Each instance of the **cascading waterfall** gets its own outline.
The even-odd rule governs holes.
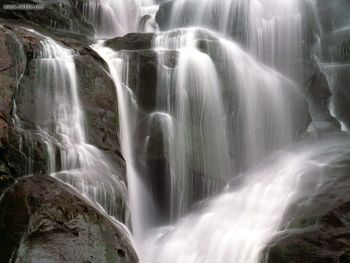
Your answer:
[[[247,54],[236,44],[208,30],[189,28],[157,34],[154,40],[154,49],[157,54],[158,67],[158,85],[155,111],[145,114],[137,105],[133,87],[128,87],[129,51],[114,52],[100,44],[94,46],[95,50],[106,60],[117,89],[121,126],[122,148],[127,164],[133,230],[142,262],[256,262],[263,247],[278,229],[284,211],[288,203],[288,195],[278,198],[283,194],[296,192],[296,179],[293,175],[299,172],[293,168],[306,161],[308,154],[299,158],[288,156],[273,168],[261,172],[267,178],[250,185],[247,179],[238,191],[225,194],[211,203],[204,214],[186,217],[171,230],[167,228],[148,232],[149,228],[159,225],[159,217],[166,217],[165,222],[172,222],[185,215],[195,203],[218,193],[241,171],[245,170],[265,155],[290,143],[296,137],[301,124],[297,118],[299,109],[305,107],[303,98],[298,92],[298,84],[263,65]],[[177,1],[173,10],[172,26],[195,25],[206,26],[237,37],[240,42],[247,43],[248,48],[258,60],[272,67],[288,66],[279,70],[291,77],[296,77],[292,59],[300,57],[301,19],[298,6],[290,3],[282,8],[281,3],[265,12],[266,6],[275,2],[262,4],[255,1],[206,1],[198,10],[197,15],[182,23],[179,19],[195,1]],[[142,146],[141,154],[136,155],[133,140],[137,134],[139,119],[147,120],[148,131],[144,132],[143,139],[138,141]],[[140,164],[147,163],[153,178],[159,173],[163,176],[155,187],[141,179],[144,168]],[[215,236],[215,228],[219,223],[222,227],[220,237],[228,243],[214,246],[215,238],[204,240],[198,237],[205,231]],[[154,154],[154,147],[161,147],[162,162],[150,163],[148,154]],[[176,52],[176,65],[169,66],[169,51]],[[236,24],[242,28],[235,27],[228,21],[234,14],[238,14]],[[262,178],[255,171],[248,178]],[[219,18],[217,14],[224,10],[226,15]],[[260,215],[254,218],[255,209],[261,211]],[[192,233],[187,244],[185,233]],[[232,218],[237,209],[242,215]],[[238,248],[233,251],[229,251],[233,243]],[[278,15],[279,7],[286,11]],[[207,252],[199,252],[209,245]],[[296,161],[287,165],[290,158]],[[232,231],[242,233],[232,236]],[[245,33],[238,36],[236,32]],[[215,258],[208,254],[216,254]]]
[[[348,97],[347,92],[349,77],[350,67],[349,63],[350,59],[350,51],[349,42],[347,41],[350,30],[349,26],[347,26],[347,21],[341,19],[349,6],[349,3],[344,2],[346,6],[339,5],[339,3],[329,3],[329,11],[339,15],[339,20],[332,21],[332,26],[330,29],[327,21],[327,17],[316,17],[320,29],[318,33],[318,41],[316,46],[315,44],[314,52],[318,59],[319,64],[322,70],[326,75],[333,95],[330,101],[330,111],[332,115],[337,117],[342,126],[342,130],[346,131],[349,130],[350,124],[347,119],[349,107],[347,105],[348,103],[343,99]],[[318,8],[316,3],[313,3],[316,10]]]
[[[152,32],[157,28],[153,20],[158,7],[152,0],[130,0],[126,1],[122,0],[90,0],[83,2],[81,7],[83,16],[94,26],[96,32],[95,39],[104,39],[118,36],[122,36],[130,32],[137,32],[143,29]],[[143,24],[140,29],[140,23]]]
[[[116,52],[99,42],[93,47],[107,63],[118,94],[118,101],[122,150],[126,163],[132,228],[141,263],[200,263],[254,263],[259,261],[262,251],[279,229],[286,209],[301,196],[300,187],[305,181],[304,176],[333,161],[345,158],[347,143],[330,141],[310,143],[283,151],[279,150],[292,143],[305,123],[298,117],[307,105],[299,92],[303,57],[303,22],[300,1],[268,0],[264,1],[252,0],[177,0],[173,6],[170,21],[170,31],[155,34],[153,49],[158,67],[155,109],[149,112],[139,107],[132,83],[129,79],[133,52],[123,50]],[[125,186],[118,181],[113,166],[100,150],[87,143],[84,127],[84,115],[80,101],[73,52],[47,38],[42,43],[42,52],[36,59],[38,75],[37,86],[42,87],[44,99],[37,104],[35,131],[48,148],[48,173],[73,186],[104,209],[112,216],[121,215],[120,204],[125,202]],[[96,29],[96,39],[105,39],[139,31],[156,31],[154,17],[157,6],[153,1],[90,0],[83,4],[83,15]],[[17,127],[28,137],[32,134],[18,122]],[[190,213],[200,201],[202,205],[198,211]],[[269,158],[262,159],[274,151],[279,151]],[[266,164],[258,165],[261,160]]]
[[[102,208],[109,214],[124,222],[129,215],[125,215],[123,207],[127,204],[125,199],[127,195],[125,186],[118,178],[118,171],[114,170],[113,166],[102,152],[94,146],[87,143],[84,124],[84,113],[79,99],[78,82],[74,59],[74,54],[71,50],[60,45],[50,38],[45,38],[41,43],[41,53],[36,56],[34,67],[38,77],[34,79],[35,95],[42,97],[36,104],[33,118],[35,129],[31,130],[20,122],[18,117],[16,125],[26,139],[24,143],[28,144],[35,138],[39,138],[47,147],[48,158],[47,163],[47,173],[73,186],[98,206]],[[31,150],[29,146],[29,160],[31,156]],[[28,174],[34,173],[31,169]]]
[[[176,225],[165,228],[156,229],[149,240],[145,240],[142,255],[145,263],[178,263],[182,262],[195,263],[252,263],[259,262],[262,251],[279,228],[283,216],[288,205],[302,197],[304,193],[298,191],[301,186],[312,181],[316,191],[324,179],[322,169],[328,165],[348,158],[348,142],[343,140],[331,139],[324,141],[309,142],[284,152],[278,152],[244,176],[244,182],[235,190],[230,190],[211,201],[202,209],[180,220]]]
[[[97,33],[95,37],[99,39],[125,35],[125,34],[129,32],[133,32],[137,31],[137,19],[131,18],[132,17],[139,17],[141,14],[140,5],[137,0],[127,1],[113,1],[109,0],[105,1],[99,0],[91,0],[84,3],[82,8],[83,14],[89,22],[93,24]]]
[[[222,189],[236,173],[252,164],[267,153],[291,142],[296,134],[295,128],[297,121],[294,115],[302,106],[302,97],[298,94],[296,86],[289,80],[270,69],[260,65],[232,42],[222,39],[209,31],[194,29],[175,30],[160,34],[155,39],[155,49],[158,53],[159,65],[159,85],[157,93],[157,107],[158,113],[152,113],[152,120],[158,116],[159,122],[166,120],[167,125],[160,125],[164,139],[166,157],[169,162],[169,171],[171,196],[170,201],[170,213],[174,219],[183,214],[197,201],[210,196]],[[179,55],[178,61],[175,69],[169,69],[166,64],[169,49],[176,49]],[[242,140],[241,146],[238,150],[234,140]],[[202,43],[208,47],[201,50]],[[163,119],[164,113],[169,117]],[[219,76],[217,69],[221,71]]]
[[[137,241],[144,235],[144,231],[148,226],[148,220],[147,215],[153,211],[152,204],[148,197],[148,193],[139,177],[136,163],[135,150],[132,142],[134,134],[138,111],[138,108],[132,91],[128,86],[128,55],[123,53],[114,52],[113,50],[103,46],[103,43],[99,43],[94,46],[95,49],[107,63],[118,94],[118,99],[120,122],[121,131],[120,131],[122,152],[125,158],[127,167],[128,189],[130,200],[130,205],[132,226],[134,237]]]
[[[297,78],[301,72],[301,68],[292,64],[302,57],[302,22],[301,5],[299,0],[290,1],[278,0],[269,0],[265,1],[253,0],[208,0],[204,1],[196,0],[180,0],[174,2],[170,19],[169,26],[171,28],[194,26],[209,28],[228,36],[232,36],[236,41],[241,43],[262,62],[279,70],[288,76]]]

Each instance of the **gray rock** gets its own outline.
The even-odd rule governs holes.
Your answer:
[[[17,5],[23,4],[23,0],[6,0],[1,2],[0,11],[0,17],[7,21],[11,20],[17,23],[21,23],[29,25],[35,25],[43,31],[61,37],[64,35],[74,38],[83,39],[88,39],[94,37],[94,30],[92,25],[86,22],[78,8],[78,0],[52,0],[48,1],[44,0],[28,0],[24,3],[35,5],[44,5],[44,10],[8,10],[2,7],[7,4]]]
[[[303,184],[303,189],[299,189],[299,193],[304,193],[303,197],[299,198],[286,212],[283,222],[281,234],[274,238],[262,255],[262,262],[267,263],[292,263],[296,262],[315,263],[345,263],[350,262],[350,212],[349,169],[349,160],[347,156],[335,161],[324,167],[315,165],[315,168],[312,173],[306,174],[302,178],[308,178],[308,182]],[[319,180],[323,181],[318,187]]]
[[[0,202],[0,246],[1,262],[17,262],[65,262],[69,263],[78,262],[105,262],[136,263],[138,260],[128,235],[123,228],[114,223],[103,214],[94,208],[81,198],[81,195],[70,187],[49,176],[43,175],[37,175],[21,178],[5,192]]]
[[[154,33],[130,33],[122,37],[118,37],[111,39],[107,40],[105,43],[106,46],[111,48],[116,51],[125,50],[134,50],[151,49],[152,47],[153,40],[154,36]]]

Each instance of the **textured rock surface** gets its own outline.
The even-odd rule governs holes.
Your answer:
[[[7,4],[17,5],[24,4],[22,0],[3,0],[0,5],[0,17],[8,21],[13,20],[13,22],[31,25],[32,24],[41,29],[40,31],[47,32],[61,37],[65,35],[71,37],[85,39],[90,38],[94,36],[94,31],[93,26],[85,21],[77,7],[78,0],[52,0],[48,1],[44,0],[31,0],[25,1],[25,4],[37,4],[42,5],[45,9],[34,10],[36,9],[26,10],[12,10],[4,9],[3,6]]]
[[[160,29],[164,31],[169,29],[170,25],[170,19],[171,15],[170,14],[174,4],[174,1],[166,1],[163,3],[161,3],[155,17],[156,21],[157,22]]]
[[[87,141],[112,156],[115,161],[120,163],[120,166],[124,167],[124,162],[121,156],[119,137],[119,121],[117,100],[117,96],[114,84],[106,70],[100,63],[89,54],[85,55],[81,54],[75,57],[76,68],[79,79],[78,78],[80,100],[81,100],[85,115],[87,136]]]
[[[306,175],[310,179],[309,183],[303,185],[303,189],[299,190],[305,193],[305,196],[292,205],[286,213],[284,221],[285,230],[277,237],[272,242],[266,250],[262,262],[275,263],[292,263],[296,262],[315,263],[345,263],[350,262],[350,190],[348,186],[350,182],[349,173],[349,158],[339,161],[335,161],[331,165],[322,167],[316,165],[315,173]]]
[[[151,49],[153,41],[154,34],[152,33],[130,33],[122,37],[118,37],[113,39],[107,40],[105,44],[108,47],[113,49],[117,51],[124,50],[134,50]]]
[[[83,200],[75,190],[51,177],[43,175],[36,175],[21,178],[5,192],[0,202],[0,262],[8,263],[11,257],[13,262],[89,262],[93,263],[108,262],[133,263],[139,261],[132,247],[127,234],[123,228],[117,226]]]
[[[0,62],[2,70],[0,71],[1,101],[1,161],[2,173],[9,176],[13,175],[15,176],[22,173],[27,159],[22,153],[18,151],[19,137],[17,133],[12,126],[12,121],[13,99],[18,89],[19,82],[26,70],[27,62],[27,58],[33,58],[33,49],[38,48],[40,39],[29,32],[24,33],[23,30],[4,26],[0,26]]]
[[[26,165],[31,163],[35,173],[40,173],[46,171],[46,148],[33,130],[36,122],[41,122],[42,114],[37,108],[37,94],[41,92],[35,84],[38,76],[35,64],[35,56],[40,54],[40,46],[41,36],[21,28],[6,25],[0,28],[1,36],[1,66],[2,98],[1,106],[3,110],[0,128],[0,132],[3,148],[2,155],[6,165],[10,166],[14,176],[26,175]],[[124,162],[121,156],[118,129],[118,109],[115,87],[106,69],[106,65],[97,54],[82,42],[65,39],[63,45],[70,47],[77,53],[75,57],[81,100],[86,113],[86,124],[88,133],[88,142],[103,150],[117,162],[120,167],[124,167]],[[11,119],[12,103],[15,96],[17,105],[16,112],[26,130],[25,134],[20,133],[12,127]],[[21,143],[24,148],[20,151]]]
[[[334,131],[340,130],[340,123],[330,114],[329,109],[329,100],[332,95],[326,75],[321,71],[319,67],[314,61],[310,61],[306,66],[304,72],[304,92],[309,104],[309,111],[312,118],[312,124],[319,133],[321,134],[325,132]]]

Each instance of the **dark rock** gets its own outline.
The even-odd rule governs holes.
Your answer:
[[[111,48],[116,51],[125,50],[134,50],[151,49],[153,43],[154,33],[130,33],[122,37],[117,37],[106,41],[105,44],[107,47]]]
[[[309,104],[309,108],[310,114],[312,118],[312,123],[316,130],[321,134],[327,132],[340,130],[340,123],[330,114],[329,109],[329,101],[332,94],[330,90],[329,84],[327,79],[324,73],[322,73],[318,65],[314,62],[310,62],[307,66],[304,75],[305,90],[305,94]]]
[[[338,29],[343,27],[349,24],[350,20],[349,14],[348,10],[350,9],[350,5],[349,1],[345,0],[336,0],[332,1],[322,0],[317,0],[316,3],[319,20],[323,29],[327,32],[333,31],[334,29]]]
[[[160,29],[160,30],[165,31],[169,29],[170,27],[171,10],[172,10],[174,3],[174,1],[165,1],[159,5],[159,8],[156,14],[155,19]]]
[[[116,89],[113,82],[106,70],[91,55],[79,55],[75,57],[77,73],[79,77],[79,96],[85,112],[86,127],[87,133],[87,139],[89,143],[94,145],[103,150],[116,154],[115,159],[124,165],[123,159],[120,158],[121,154],[119,139],[119,120]]]
[[[151,15],[144,15],[140,20],[138,24],[138,32],[154,32],[158,30],[158,26],[157,24]]]
[[[6,171],[3,175],[3,170],[2,172],[1,170],[0,177],[0,198],[2,195],[3,191],[13,184],[15,182],[14,178],[8,175]],[[1,169],[2,170],[5,168],[6,170],[6,164],[2,163],[1,166],[2,166]]]
[[[47,32],[62,37],[62,35],[74,38],[85,39],[92,38],[94,35],[94,30],[92,25],[86,22],[81,13],[77,8],[77,0],[55,0],[51,1],[39,0],[29,0],[25,2],[25,4],[40,5],[44,8],[36,10],[35,8],[28,10],[20,10],[20,8],[13,10],[3,8],[4,5],[17,5],[24,4],[22,0],[6,0],[1,2],[0,11],[0,17],[8,21],[12,20],[15,22],[30,25],[35,25],[40,28],[42,32]]]
[[[2,212],[0,216],[0,251],[1,257],[0,262],[9,262],[10,260],[18,262],[129,262],[139,262],[125,230],[115,224],[81,198],[80,194],[68,186],[49,176],[39,175],[21,178],[3,194],[0,204],[0,208]]]
[[[349,161],[347,156],[343,159],[335,160],[330,164],[323,167],[316,165],[313,173],[304,175],[308,177],[308,182],[303,184],[303,189],[299,189],[299,193],[305,193],[302,197],[295,202],[286,212],[282,228],[284,231],[272,241],[263,253],[262,262],[275,263],[292,263],[296,262],[315,263],[336,263],[340,262],[345,263],[349,262],[350,248],[350,212],[349,169]]]
[[[340,121],[345,124],[348,129],[350,128],[350,89],[349,91],[350,83],[350,66],[347,64],[343,65],[339,65],[335,68],[330,70],[329,75],[327,72],[327,76],[331,79],[333,88],[333,102],[335,114]]]
[[[4,113],[3,122],[0,126],[1,139],[4,146],[4,158],[16,176],[32,173],[42,173],[47,171],[47,151],[45,143],[35,129],[36,124],[44,121],[51,122],[47,118],[50,114],[43,112],[38,104],[37,95],[40,93],[42,103],[51,103],[50,93],[37,90],[41,86],[37,84],[41,72],[38,72],[36,56],[40,54],[42,37],[21,27],[17,28],[7,25],[1,28],[7,33],[7,44],[1,45],[4,54],[1,66],[4,70],[0,72],[5,77],[0,79],[4,82],[2,93]],[[98,147],[114,160],[114,162],[123,175],[125,164],[120,152],[118,125],[117,97],[114,85],[107,71],[107,65],[92,49],[82,42],[65,38],[61,44],[73,49],[76,53],[75,59],[80,89],[80,96],[85,112],[88,142]],[[12,104],[14,95],[17,103],[16,113],[22,126],[20,130],[10,124]],[[57,170],[61,169],[60,160],[56,159]],[[16,60],[8,62],[9,57]]]
[[[139,107],[142,112],[149,113],[155,110],[158,90],[158,70],[161,64],[159,63],[165,63],[162,65],[172,68],[176,66],[178,56],[177,51],[164,51],[160,53],[150,49],[142,50],[129,51],[121,52],[120,55],[129,63],[128,74],[128,81],[127,85],[133,90]],[[162,61],[158,60],[162,55]]]
[[[18,176],[23,171],[25,164],[30,162],[19,150],[20,141],[20,137],[17,132],[13,129],[12,124],[13,99],[18,89],[19,83],[26,71],[27,59],[32,59],[34,50],[38,48],[41,38],[30,32],[22,29],[5,26],[0,26],[0,63],[2,70],[0,70],[0,119],[1,125],[0,134],[1,138],[0,139],[1,144],[0,149],[0,158],[8,168],[6,174],[9,175]]]

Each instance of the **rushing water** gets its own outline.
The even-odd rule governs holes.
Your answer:
[[[46,145],[47,156],[47,173],[73,186],[97,205],[103,208],[106,212],[122,221],[126,220],[127,215],[123,212],[127,202],[125,198],[127,195],[125,186],[118,177],[119,171],[114,170],[113,166],[102,152],[94,146],[87,143],[84,122],[84,113],[79,99],[78,78],[75,66],[73,51],[60,45],[50,38],[45,38],[41,42],[41,52],[35,56],[34,67],[36,77],[33,81],[33,96],[42,98],[35,105],[32,118],[36,129],[32,130],[21,122],[18,117],[16,125],[23,136],[23,144],[27,144],[29,159],[33,158],[31,145],[37,138]],[[28,174],[33,173],[32,165],[28,165]]]
[[[288,206],[303,194],[301,186],[307,182],[308,176],[322,167],[346,156],[348,143],[337,139],[302,143],[295,147],[290,147],[306,128],[309,109],[301,90],[305,53],[309,51],[303,8],[306,1],[292,0],[176,0],[173,5],[169,19],[169,31],[155,33],[152,50],[132,51],[122,50],[117,52],[104,46],[104,42],[100,41],[92,46],[106,62],[118,95],[118,101],[122,152],[126,162],[132,229],[141,263],[257,263],[263,249],[278,231]],[[79,99],[79,90],[73,52],[47,38],[42,41],[42,53],[37,56],[35,68],[39,75],[36,85],[42,88],[42,95],[46,98],[38,103],[36,111],[39,117],[35,130],[46,144],[49,158],[48,172],[75,187],[83,194],[102,206],[110,215],[121,215],[120,204],[124,204],[125,186],[115,178],[116,172],[101,151],[86,142],[84,123],[84,112]],[[82,6],[83,15],[96,29],[96,39],[104,39],[139,31],[156,31],[158,27],[155,23],[156,1],[89,0]],[[155,102],[151,110],[142,108],[137,97],[140,87],[134,86],[135,60],[141,63],[142,55],[155,59],[151,62],[157,65],[155,90],[148,99]],[[339,85],[337,76],[348,64],[328,64],[322,65],[335,94]],[[320,41],[315,49],[319,56],[323,53]],[[17,127],[27,134],[24,127],[18,122]],[[56,163],[58,153],[60,164]]]
[[[296,85],[271,69],[263,66],[248,55],[236,44],[221,38],[209,31],[192,28],[184,30],[175,30],[159,34],[155,37],[155,49],[158,53],[159,65],[157,99],[157,112],[152,113],[152,119],[157,118],[162,122],[166,121],[166,125],[161,125],[162,133],[165,139],[164,150],[169,161],[169,171],[171,183],[170,213],[176,218],[188,210],[194,202],[210,196],[220,190],[236,174],[255,162],[267,153],[291,142],[296,134],[297,121],[294,115],[303,107],[302,98],[298,93]],[[169,68],[166,64],[168,49],[175,49],[178,54],[178,61],[175,68]],[[207,47],[201,49],[201,42]],[[198,178],[198,174],[205,179]],[[163,117],[166,112],[167,118]]]
[[[239,45],[211,31],[195,28],[177,29],[155,35],[154,50],[157,54],[158,78],[154,111],[145,112],[139,107],[134,93],[136,89],[129,81],[130,61],[133,52],[123,51],[115,52],[99,43],[93,47],[107,62],[117,90],[121,125],[122,150],[126,160],[134,235],[142,262],[257,262],[261,251],[277,230],[291,196],[297,191],[298,174],[303,168],[302,163],[316,152],[306,152],[301,155],[287,154],[273,165],[247,174],[239,190],[221,195],[199,213],[186,217],[173,227],[150,231],[154,227],[176,221],[190,211],[195,203],[219,193],[233,178],[269,153],[289,144],[297,137],[303,123],[298,117],[307,106],[298,91],[299,83],[294,82],[261,63],[277,68],[289,77],[296,78],[293,59],[301,57],[301,15],[297,4],[290,1],[284,6],[281,1],[268,1],[263,4],[257,1],[206,1],[193,11],[195,1],[176,1],[171,18],[171,26],[197,25],[217,30],[222,33],[235,36],[235,30],[245,34],[237,36],[240,43],[246,43],[246,47],[254,56],[249,56]],[[236,25],[230,23],[230,18],[237,13]],[[187,12],[195,12],[185,21],[181,21]],[[145,123],[143,127],[140,133],[140,123]],[[175,56],[175,63],[169,62]],[[208,238],[201,238],[204,232]]]
[[[284,213],[289,204],[306,194],[300,191],[302,186],[312,181],[315,190],[325,178],[322,168],[341,160],[348,160],[348,143],[346,138],[340,140],[335,138],[324,141],[308,142],[288,150],[279,152],[264,160],[264,163],[256,167],[251,171],[244,175],[244,180],[238,189],[229,190],[207,203],[203,208],[182,219],[174,226],[154,230],[149,239],[143,242],[144,246],[141,254],[145,263],[179,263],[183,262],[200,263],[257,263],[262,256],[261,252],[278,230]]]
[[[131,32],[146,31],[154,32],[157,27],[154,21],[154,16],[158,8],[158,6],[151,0],[88,0],[81,4],[82,14],[86,20],[92,24],[96,33],[95,35],[96,39],[103,39],[121,36]]]

